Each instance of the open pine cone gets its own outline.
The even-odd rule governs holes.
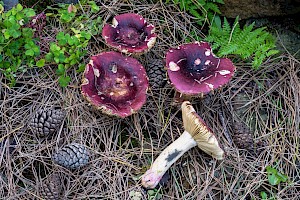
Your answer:
[[[62,192],[61,181],[58,175],[57,174],[53,174],[44,179],[40,186],[40,194],[43,199],[48,200],[56,200],[60,199],[60,193]]]
[[[89,160],[89,156],[90,154],[88,149],[83,145],[77,143],[73,143],[68,145],[67,145],[59,150],[52,156],[53,161],[60,165],[69,169],[77,169],[87,164]]]
[[[40,137],[43,137],[51,135],[58,129],[62,122],[65,116],[65,112],[63,110],[57,109],[47,109],[43,110],[40,110],[36,112],[30,123],[30,128],[32,129],[33,133]]]
[[[251,152],[254,150],[254,143],[253,136],[249,128],[244,123],[237,121],[235,121],[233,125],[233,132],[234,130],[233,140],[237,147],[241,149],[244,149]]]

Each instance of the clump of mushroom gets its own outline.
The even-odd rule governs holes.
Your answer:
[[[210,155],[214,158],[221,161],[224,157],[224,151],[220,146],[218,141],[216,137],[209,127],[208,127],[196,112],[188,100],[182,103],[182,111],[183,125],[185,130],[182,135],[171,144],[164,150],[154,162],[151,167],[142,177],[142,185],[146,188],[155,188],[165,173],[170,167],[173,163],[177,161],[182,155],[190,149],[198,145],[198,147],[206,153]]]
[[[93,105],[98,109],[107,114],[124,118],[138,111],[146,101],[146,95],[148,87],[148,78],[145,70],[138,60],[123,55],[117,52],[104,52],[92,57],[90,61],[87,65],[84,73],[81,87],[81,91],[84,97]]]
[[[127,53],[140,54],[144,53],[151,49],[154,45],[156,41],[155,27],[151,24],[150,24],[140,15],[132,13],[126,13],[114,17],[112,21],[112,25],[108,24],[105,24],[102,31],[102,36],[105,40],[105,41],[110,47],[114,48],[123,53]]]
[[[166,55],[166,64],[168,76],[171,83],[179,93],[189,96],[202,96],[208,93],[213,90],[221,87],[228,83],[234,74],[235,68],[233,64],[229,59],[225,58],[219,58],[214,55],[209,44],[205,42],[197,42],[193,43],[185,44],[179,46],[178,48],[173,48],[168,51]]]

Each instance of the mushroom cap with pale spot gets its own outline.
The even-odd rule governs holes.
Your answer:
[[[219,88],[228,83],[234,74],[235,70],[235,66],[233,64],[229,59],[225,58],[219,58],[214,55],[209,44],[205,42],[194,42],[196,43],[183,44],[177,48],[173,48],[168,51],[166,55],[166,64],[168,76],[170,81],[177,91],[183,94],[187,95],[196,96],[200,96],[206,94],[215,89]]]
[[[217,139],[217,138],[212,131],[206,124],[200,116],[198,115],[189,101],[184,101],[181,106],[182,110],[182,115],[184,128],[193,138],[196,141],[199,148],[209,155],[218,160],[220,160],[224,159],[224,152],[222,148],[221,148]]]
[[[97,108],[107,114],[122,117],[128,116],[134,113],[140,109],[146,101],[146,95],[148,87],[148,78],[144,67],[134,58],[125,56],[117,52],[104,52],[94,56],[92,56],[90,62],[86,65],[81,86],[81,91],[86,100],[88,101]]]
[[[146,52],[153,47],[156,41],[155,27],[147,22],[143,17],[137,14],[131,13],[126,13],[114,17],[113,22],[112,20],[112,25],[106,24],[103,28],[102,32],[102,36],[107,44],[112,47],[123,53],[129,53],[140,54]]]

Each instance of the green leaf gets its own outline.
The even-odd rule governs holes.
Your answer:
[[[25,51],[25,55],[32,56],[34,56],[34,51],[31,49],[29,49]]]
[[[198,19],[200,19],[202,17],[197,10],[192,9],[188,11],[192,14],[192,15]]]
[[[43,67],[45,64],[45,59],[41,59],[36,62],[36,66],[41,67]]]
[[[148,192],[147,192],[149,196],[152,196],[156,194],[157,193],[153,190],[148,190]]]
[[[59,46],[54,43],[50,43],[50,50],[54,52],[60,51],[61,49]]]
[[[69,83],[71,80],[72,79],[68,76],[60,76],[58,80],[60,86],[62,87],[66,87]]]
[[[22,10],[23,8],[24,7],[20,4],[17,4],[16,8],[15,6],[16,10],[17,12],[18,10],[18,12]]]
[[[32,17],[36,15],[35,11],[32,9],[28,8],[25,10],[24,8],[24,12],[27,17]]]
[[[60,18],[62,22],[67,22],[67,23],[71,21],[75,16],[75,13],[74,12],[68,13],[68,11],[64,11],[64,13],[63,11]]]
[[[288,177],[285,175],[277,171],[278,170],[270,166],[267,166],[266,168],[268,176],[268,180],[271,185],[277,185],[281,183],[281,182],[285,182],[288,181]]]
[[[214,4],[216,3],[211,2],[207,2],[204,7],[204,8],[207,12],[211,12],[212,11],[216,13],[221,14],[220,10],[219,9],[218,5]]]
[[[21,32],[18,30],[13,30],[11,33],[12,37],[15,38],[19,38],[17,37],[21,36]]]
[[[32,45],[31,46],[30,42],[29,42],[24,45],[25,49],[31,49]]]
[[[11,35],[9,31],[4,29],[3,31],[4,31],[3,35],[4,33],[4,38],[7,39],[8,39],[12,36]]]
[[[64,38],[64,39],[59,40],[58,43],[60,46],[63,46],[67,44],[67,39]]]
[[[77,63],[77,59],[71,59],[70,61],[70,65],[75,65]],[[75,57],[74,55],[73,57]]]
[[[32,49],[35,53],[35,55],[39,55],[40,51],[40,50],[39,46],[38,46],[34,44],[32,47]]]
[[[18,12],[16,15],[16,19],[19,20],[24,19],[25,16],[23,12]]]
[[[54,57],[53,60],[54,58],[55,63],[58,63],[56,64],[60,63],[60,61],[58,57]]]
[[[214,24],[219,30],[220,32],[222,30],[221,19],[219,16],[215,16],[214,19]]]
[[[267,200],[268,198],[268,196],[266,192],[262,191],[261,193],[260,191],[260,195],[262,199],[263,200]]]
[[[63,37],[61,36],[59,36],[58,43],[60,46],[65,46],[67,44],[70,37],[70,35],[68,34],[64,35]]]
[[[93,13],[95,13],[99,11],[100,9],[100,7],[96,5],[97,4],[93,1],[90,1],[88,2],[91,7],[92,14]]]
[[[65,68],[63,64],[59,64],[58,67],[57,71],[56,69],[56,74],[60,76],[65,74]]]
[[[269,50],[266,55],[268,57],[272,55],[274,55],[280,52],[277,50]]]
[[[75,37],[74,36],[70,36],[72,37],[68,38],[68,43],[71,47],[74,43],[75,45]]]
[[[64,62],[66,58],[64,54],[65,53],[60,52],[62,53],[59,53],[58,57],[55,57],[59,59],[59,63],[63,63]]]
[[[81,34],[81,36],[88,40],[92,39],[91,38],[91,34],[85,31],[82,31]]]
[[[277,176],[280,181],[283,182],[287,182],[288,180],[288,176],[283,174],[279,172],[277,172]]]
[[[80,73],[84,71],[85,69],[85,65],[83,64],[81,64],[77,67],[79,68],[75,71],[78,73]]]
[[[275,174],[271,174],[269,175],[268,176],[268,180],[270,184],[274,186],[274,185],[278,185],[280,182],[280,181],[276,175]]]
[[[49,52],[49,54],[48,52],[45,56],[45,60],[48,62],[51,62],[53,59],[53,54]]]
[[[22,36],[25,38],[32,38],[33,36],[33,30],[30,28],[22,28]]]
[[[57,41],[58,40],[65,39],[65,36],[64,32],[59,32],[56,36]]]
[[[76,45],[76,46],[80,44],[80,42],[77,37],[73,36],[71,36],[68,40],[68,44],[71,46]]]

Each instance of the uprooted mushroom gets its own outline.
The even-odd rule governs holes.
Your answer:
[[[102,36],[105,40],[105,41],[110,47],[114,48],[123,53],[141,54],[146,52],[153,47],[156,41],[155,27],[151,24],[150,24],[140,15],[132,13],[126,13],[114,17],[112,21],[112,25],[106,23],[102,31]]]
[[[122,55],[121,53],[115,52],[104,52],[92,57],[90,61],[87,65],[84,73],[81,87],[81,91],[84,97],[93,105],[104,113],[121,117],[126,117],[138,111],[146,101],[146,95],[148,87],[148,78],[145,69],[136,59]]]
[[[166,64],[168,76],[171,83],[178,92],[184,95],[191,96],[202,96],[208,93],[213,90],[221,87],[228,83],[234,74],[235,68],[233,64],[229,59],[225,58],[219,58],[214,55],[209,44],[205,42],[196,42],[194,43],[184,44],[176,48],[173,48],[168,51],[166,55]]]
[[[209,127],[205,123],[196,112],[188,100],[182,103],[182,115],[184,130],[183,134],[166,148],[159,156],[154,162],[150,168],[142,177],[142,185],[146,188],[155,188],[165,173],[170,167],[173,163],[177,161],[183,154],[193,147],[197,146],[206,153],[210,155],[214,158],[221,161],[224,157],[224,151],[220,146],[218,141],[216,137]]]

